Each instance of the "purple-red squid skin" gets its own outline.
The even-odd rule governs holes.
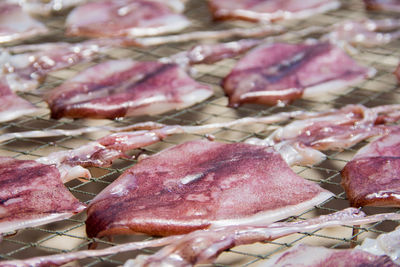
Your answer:
[[[292,55],[298,53],[306,48],[305,46],[292,46],[288,45],[285,53],[280,53],[280,50],[276,49],[276,53],[269,53],[268,57],[261,57],[261,51],[257,66],[250,66],[241,70],[237,70],[234,68],[230,74],[223,79],[222,86],[227,96],[229,96],[229,106],[233,107],[237,107],[244,103],[252,103],[272,105],[276,105],[280,101],[288,103],[292,102],[295,99],[301,98],[303,91],[303,89],[296,77],[288,75],[295,71],[302,63],[301,61],[288,65],[282,65],[280,68],[278,62],[282,62]],[[264,97],[246,97],[245,99],[241,98],[241,95],[250,91],[262,91],[264,90],[278,90],[282,93],[278,95],[272,95]],[[252,87],[242,87],[237,84],[252,77],[253,73],[260,77],[253,80],[255,81],[251,81]],[[277,65],[279,70],[274,73],[269,74],[268,66]],[[311,57],[312,50],[309,48],[309,56],[304,56],[305,61],[307,57]],[[246,56],[242,59],[243,63],[246,59]],[[271,51],[267,47],[266,51]],[[319,53],[315,50],[315,54]],[[282,71],[281,74],[277,72]],[[283,45],[285,49],[287,47]]]
[[[21,116],[35,112],[36,107],[28,101],[20,97],[13,92],[6,83],[4,79],[0,79],[0,122],[5,122],[17,118]]]
[[[391,206],[400,207],[400,157],[385,157],[374,157],[362,158],[350,161],[344,168],[342,171],[342,185],[345,189],[346,194],[350,201],[350,205],[354,207],[371,206]]]
[[[400,1],[398,0],[363,0],[366,8],[367,10],[382,11],[389,11],[400,12]]]
[[[78,118],[105,118],[109,119],[120,118],[127,116],[152,115],[168,111],[175,108],[179,109],[193,104],[213,94],[212,89],[208,86],[198,83],[188,76],[185,71],[175,64],[165,64],[157,61],[141,62],[136,62],[128,60],[109,61],[91,67],[52,91],[46,96],[46,100],[51,110],[51,118],[58,119],[63,117]],[[184,98],[199,91],[201,96],[193,97],[188,101]],[[96,79],[94,73],[102,76]]]
[[[114,91],[118,93],[118,87],[109,90],[109,95],[100,99],[95,99],[66,105],[64,101],[81,94],[95,94],[96,90],[100,90],[103,88],[114,86],[119,81],[125,81],[141,73],[149,73],[138,83],[141,84],[148,80],[152,79],[156,74],[166,70],[167,66],[159,70],[158,71],[159,63],[155,62],[143,62],[140,66],[129,69],[126,71],[117,73],[106,80],[99,80],[95,82],[76,86],[76,89],[71,89],[67,91],[58,92],[57,87],[53,92],[49,94],[47,100],[51,109],[51,117],[54,119],[59,119],[63,117],[80,118],[90,117],[95,118],[114,118],[123,117],[127,114],[128,105],[123,105],[121,104],[129,100],[129,95],[123,94],[112,96],[111,95]],[[97,105],[97,109],[92,107]],[[131,91],[135,90],[131,87]],[[137,93],[141,93],[139,89]]]
[[[333,0],[309,0],[306,2],[302,2],[294,0],[212,0],[207,2],[212,15],[215,20],[224,20],[237,19],[255,22],[262,21],[273,21],[297,18],[304,18],[330,10],[338,8],[341,4],[337,1]]]
[[[91,203],[87,211],[86,229],[88,237],[99,237],[117,234],[142,233],[161,236],[187,233],[197,229],[203,229],[225,220],[237,220],[252,218],[264,212],[272,212],[319,198],[329,198],[331,194],[313,183],[302,178],[295,174],[277,152],[270,148],[239,143],[229,144],[201,141],[193,141],[176,146],[144,159],[136,165],[129,169],[95,198]]]
[[[385,135],[361,148],[350,162],[347,163],[342,171],[342,181],[341,183],[352,206],[356,207],[367,206],[379,206],[400,207],[400,128],[394,125]]]
[[[58,169],[51,165],[46,165],[30,160],[16,160],[12,158],[4,157],[0,157],[0,233],[8,223],[13,224],[17,224],[21,221],[29,225],[29,221],[47,217],[53,215],[69,213],[72,215],[85,209],[85,206],[76,199],[62,183]]]
[[[80,5],[70,12],[66,20],[66,34],[72,36],[81,36],[98,38],[99,37],[105,37],[109,38],[125,36],[132,37],[159,35],[182,30],[190,24],[189,20],[181,14],[181,10],[175,10],[171,5],[170,1],[134,0],[103,0],[99,1],[95,1]]]
[[[0,44],[14,41],[18,41],[31,38],[35,36],[46,34],[49,32],[49,29],[42,23],[32,17],[26,12],[24,8],[20,6],[17,2],[13,3],[5,1],[0,1]],[[3,64],[1,68],[4,68]]]
[[[369,75],[369,70],[359,65],[340,49],[326,42],[321,42],[317,43],[305,43],[293,45],[294,44],[278,43],[259,46],[248,53],[236,64],[230,74],[223,79],[222,86],[226,94],[229,98],[229,106],[233,107],[237,107],[245,103],[253,103],[271,105],[282,103],[286,104],[302,97],[307,92],[312,91],[312,95],[318,94],[319,95],[329,90],[345,87]]]

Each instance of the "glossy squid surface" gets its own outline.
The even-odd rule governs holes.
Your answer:
[[[263,222],[268,223],[284,218],[311,207],[329,198],[332,194],[313,183],[302,178],[293,172],[280,155],[270,147],[257,146],[245,144],[227,144],[205,141],[193,141],[176,146],[144,159],[128,170],[102,192],[91,202],[86,223],[88,237],[98,237],[126,233],[145,233],[153,235],[166,235],[186,233],[194,230],[217,226]]]
[[[348,162],[342,171],[342,181],[341,183],[344,188],[351,205],[355,207],[366,206],[391,206],[400,207],[400,155],[399,151],[400,145],[400,131],[398,128],[391,131],[386,135],[370,143],[358,151],[352,160]]]
[[[87,3],[76,8],[69,14],[66,21],[67,31],[68,35],[95,37],[109,37],[124,36],[131,37],[150,36],[179,31],[187,27],[190,23],[188,19],[180,13],[185,9],[182,1],[178,0],[158,1],[160,0],[102,0]]]
[[[326,42],[292,44],[280,43],[262,45],[250,51],[237,63],[229,75],[223,79],[222,85],[225,92],[229,97],[229,106],[237,107],[245,103],[254,103],[272,105],[283,103],[289,103],[301,97],[316,98],[330,92],[338,93],[348,86],[353,85],[375,74],[375,70],[361,66],[339,48]]]
[[[47,27],[42,23],[33,18],[20,7],[19,5],[10,3],[6,1],[2,1],[0,4],[0,44],[3,43],[30,38],[34,36],[47,33],[48,31]]]
[[[309,17],[315,14],[322,13],[333,9],[337,9],[340,5],[340,2],[335,0],[309,0],[305,1],[287,0],[239,0],[241,1],[233,0],[210,0],[209,5],[212,13],[215,19],[241,19],[253,21],[272,21],[286,19],[296,19]]]
[[[23,228],[36,226],[68,218],[85,209],[85,205],[79,202],[69,191],[64,185],[60,177],[60,173],[56,167],[39,163],[31,160],[19,160],[7,157],[0,157],[0,234],[17,230]]]
[[[370,19],[352,20],[341,22],[332,26],[330,33],[326,34],[324,38],[326,38],[332,42],[340,45],[343,43],[348,43],[352,45],[359,45],[369,47],[384,45],[400,38],[400,19],[387,18],[387,19],[374,20]]]
[[[54,71],[69,67],[79,63],[85,60],[91,59],[105,48],[96,42],[88,41],[86,42],[72,44],[63,42],[47,43],[17,46],[0,49],[0,75],[8,85],[12,91],[26,91],[35,89],[41,84],[48,74]]]
[[[159,114],[168,111],[181,109],[202,101],[211,96],[214,91],[207,85],[201,84],[192,79],[181,67],[175,64],[152,61],[142,62],[130,60],[114,60],[104,62],[87,69],[50,92],[46,98],[51,110],[51,117],[58,119],[62,117],[79,118],[106,118],[111,119],[129,116],[150,115]]]
[[[366,9],[370,10],[383,11],[400,12],[400,1],[398,0],[363,0],[365,5]]]
[[[37,109],[36,107],[26,100],[20,97],[13,92],[11,90],[4,80],[0,80],[0,122],[10,121],[19,117],[25,115],[35,112]]]

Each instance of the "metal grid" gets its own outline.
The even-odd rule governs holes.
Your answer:
[[[221,80],[231,69],[237,59],[228,59],[209,66],[197,66],[194,76],[197,80],[211,85],[215,91],[215,95],[207,101],[184,110],[151,117],[130,118],[118,121],[98,120],[75,120],[63,119],[56,121],[49,118],[49,112],[45,110],[12,122],[0,124],[0,133],[41,129],[62,128],[70,129],[92,125],[108,125],[121,126],[136,122],[151,120],[168,124],[201,124],[234,119],[246,116],[260,116],[281,111],[300,110],[323,110],[333,107],[338,108],[351,103],[359,103],[369,106],[398,103],[400,98],[400,93],[393,72],[400,56],[399,41],[385,46],[361,50],[354,58],[362,64],[374,67],[379,71],[374,78],[349,89],[345,94],[332,94],[317,100],[299,100],[285,107],[268,107],[257,105],[245,105],[237,109],[226,108],[227,100],[219,86]],[[85,214],[82,213],[70,219],[38,227],[21,230],[17,234],[5,237],[0,246],[0,259],[15,259],[85,249],[92,242],[85,235],[84,226]],[[220,266],[255,266],[271,255],[297,243],[308,243],[330,247],[350,247],[356,235],[359,241],[368,236],[375,236],[380,233],[391,230],[397,225],[392,222],[382,222],[361,228],[343,227],[297,234],[270,242],[239,247],[222,254],[216,264]],[[328,152],[328,159],[319,165],[311,167],[294,167],[295,171],[304,178],[314,181],[335,194],[334,198],[289,220],[299,220],[349,207],[340,183],[340,171],[345,164],[364,143],[341,152]],[[84,63],[51,74],[37,91],[21,94],[39,107],[47,108],[41,97],[42,93],[58,85],[87,67],[108,59],[131,58],[138,60],[153,60],[185,50],[191,47],[193,43],[168,44],[150,48],[116,48],[88,63]],[[74,148],[105,134],[100,132],[76,137],[64,137],[12,140],[0,145],[0,155],[10,156],[20,159],[35,159],[54,151]],[[109,168],[91,168],[93,178],[84,182],[80,181],[71,181],[66,185],[75,196],[83,202],[87,203],[126,169],[137,162],[132,159],[119,159]],[[327,26],[347,18],[357,18],[367,16],[376,19],[395,15],[382,13],[364,12],[361,0],[343,1],[342,9],[324,14],[315,16],[307,20],[282,23],[291,30],[297,30],[314,25]],[[237,26],[250,27],[251,23],[237,22],[213,22],[207,8],[206,1],[191,0],[188,4],[186,15],[194,21],[190,30],[222,29]],[[264,124],[243,127],[225,128],[212,133],[219,142],[241,142],[251,137],[259,137],[268,136],[269,130]],[[79,262],[79,266],[117,266],[140,253],[153,253],[155,250],[143,250],[138,252],[122,253],[106,257],[86,259]],[[132,152],[132,156],[142,153],[152,154],[183,141],[203,138],[203,136],[186,134],[167,138],[162,142]],[[65,14],[44,21],[53,31],[52,36],[29,41],[36,42],[60,40],[76,42],[78,38],[67,38],[63,36],[63,25]],[[112,240],[97,240],[100,248],[131,241],[152,238],[145,236],[119,236]],[[369,214],[396,210],[381,208],[366,208],[363,210]],[[301,41],[293,37],[292,42]]]

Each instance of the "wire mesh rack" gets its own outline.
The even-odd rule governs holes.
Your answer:
[[[155,60],[190,48],[194,43],[167,44],[149,48],[130,47],[126,48],[115,48],[89,62],[82,63],[67,69],[51,73],[38,90],[20,95],[43,109],[31,116],[26,116],[14,121],[0,124],[0,133],[44,129],[60,128],[71,129],[95,125],[105,125],[122,126],[137,122],[150,120],[170,124],[181,124],[192,125],[224,121],[247,116],[261,116],[282,111],[301,110],[318,111],[334,107],[339,108],[347,104],[357,103],[369,106],[398,103],[400,99],[400,91],[393,73],[400,57],[399,40],[390,44],[375,48],[362,48],[359,53],[352,56],[361,64],[378,69],[377,75],[373,78],[350,88],[346,93],[332,94],[317,100],[298,100],[284,107],[269,107],[257,105],[245,105],[237,109],[227,108],[227,99],[219,85],[222,78],[231,70],[237,59],[227,59],[212,65],[198,65],[193,76],[196,80],[211,85],[215,92],[214,96],[201,103],[186,109],[151,117],[145,116],[112,121],[108,120],[74,120],[66,119],[56,120],[50,119],[46,104],[42,99],[42,94],[90,66],[109,59],[131,58],[137,60]],[[256,266],[273,254],[299,243],[304,243],[339,248],[347,248],[367,237],[374,237],[380,233],[392,230],[397,224],[393,222],[380,222],[373,225],[358,227],[341,227],[296,234],[270,242],[243,246],[234,248],[220,256],[215,264],[219,266]],[[86,216],[84,212],[69,219],[37,227],[24,229],[13,235],[6,236],[0,244],[0,259],[22,259],[27,257],[86,249],[92,241],[86,237],[84,228]],[[329,151],[327,160],[318,165],[309,167],[293,167],[301,177],[314,181],[334,193],[335,197],[318,206],[287,220],[298,220],[332,212],[348,207],[344,192],[340,185],[340,171],[345,164],[364,143],[343,151]],[[75,148],[106,134],[105,131],[73,137],[69,136],[37,139],[22,138],[11,140],[0,145],[0,155],[14,157],[20,159],[35,159],[55,151]],[[133,158],[116,160],[110,168],[90,168],[93,178],[85,181],[72,181],[66,184],[70,191],[83,202],[87,203],[124,171],[137,162]],[[281,23],[292,31],[315,25],[326,26],[350,18],[354,19],[366,16],[377,19],[395,15],[386,13],[365,12],[361,0],[344,1],[341,9],[324,14],[316,15],[309,19]],[[190,0],[187,5],[186,14],[194,23],[188,31],[199,30],[221,29],[236,26],[251,27],[252,23],[238,22],[213,22],[209,13],[206,1]],[[270,128],[260,124],[243,127],[223,128],[212,133],[217,141],[226,142],[241,142],[252,137],[263,137],[268,135]],[[121,253],[105,257],[92,258],[69,264],[73,266],[117,266],[139,254],[155,253],[152,248],[136,252]],[[42,38],[38,37],[28,41],[34,43],[46,41],[64,41],[77,42],[80,38],[68,38],[63,35],[65,15],[58,15],[44,21],[52,31],[52,35]],[[152,154],[184,141],[205,138],[201,135],[184,134],[170,137],[159,143],[130,152],[132,156],[143,153]],[[111,240],[97,239],[100,248],[137,240],[149,239],[153,237],[133,236],[118,236]],[[363,208],[365,212],[370,214],[396,210],[385,208]],[[297,42],[302,40],[294,36],[289,42]]]

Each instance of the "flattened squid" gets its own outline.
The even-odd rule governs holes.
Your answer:
[[[225,92],[229,97],[229,106],[237,107],[244,103],[254,103],[272,105],[289,103],[298,98],[315,98],[330,92],[339,92],[347,87],[355,84],[375,75],[376,70],[372,68],[367,68],[359,65],[343,51],[339,48],[327,42],[307,42],[298,44],[275,43],[258,46],[245,55],[235,66],[228,76],[223,79],[222,86]]]
[[[66,20],[67,34],[77,36],[100,37],[111,37],[124,36],[131,37],[150,36],[179,31],[187,27],[191,22],[181,14],[184,9],[184,1],[178,0],[169,0],[165,1],[155,0],[102,0],[87,3],[80,6],[71,11]]]
[[[24,115],[30,114],[36,111],[37,109],[35,106],[26,100],[18,96],[13,92],[12,92],[8,86],[4,81],[0,79],[0,122],[10,121]]]
[[[50,72],[58,70],[72,66],[81,62],[92,58],[107,47],[99,42],[88,41],[76,44],[64,43],[48,43],[29,45],[23,45],[0,49],[0,78],[3,78],[12,91],[26,91],[36,89]]]
[[[59,87],[52,90],[45,98],[51,110],[51,117],[57,119],[62,117],[79,118],[107,118],[111,119],[129,116],[153,115],[176,109],[176,110],[191,106],[208,98],[213,94],[213,90],[207,85],[198,83],[189,76],[184,69],[175,64],[163,63],[155,61],[141,62],[130,60],[115,60],[101,63],[85,70]]]
[[[400,207],[400,155],[399,151],[400,145],[400,128],[395,127],[384,136],[370,143],[359,150],[351,161],[347,163],[342,172],[342,181],[341,183],[344,188],[351,205],[355,207],[366,206],[389,206]]]
[[[326,12],[340,7],[340,2],[335,0],[309,0],[305,1],[287,0],[227,0],[210,0],[209,3],[210,9],[215,19],[240,19],[254,21],[273,21],[285,19],[300,19],[309,17],[315,14]]]
[[[5,233],[10,232],[24,228],[36,226],[60,220],[66,219],[83,210],[87,207],[78,201],[63,184],[58,170],[55,166],[43,164],[32,160],[19,160],[7,157],[0,157],[0,235]]]
[[[47,27],[42,23],[34,19],[27,14],[23,10],[19,5],[10,3],[6,1],[2,1],[0,4],[0,44],[13,41],[18,40],[26,39],[34,36],[44,34],[49,31]]]
[[[400,12],[400,1],[398,0],[363,0],[365,5],[366,9],[370,10],[383,11]]]
[[[188,233],[194,230],[219,226],[245,224],[259,222],[270,223],[287,217],[314,206],[330,198],[332,194],[312,182],[306,180],[294,173],[277,152],[271,148],[244,144],[227,144],[205,141],[191,141],[165,150],[143,160],[128,170],[93,199],[89,207],[86,228],[88,237],[99,237],[117,234],[144,233],[151,235],[168,235]]]
[[[386,19],[374,20],[370,19],[352,20],[341,22],[332,26],[330,32],[322,37],[333,43],[341,45],[348,43],[352,45],[360,45],[370,47],[387,44],[395,40],[400,38],[400,19],[387,18]]]

